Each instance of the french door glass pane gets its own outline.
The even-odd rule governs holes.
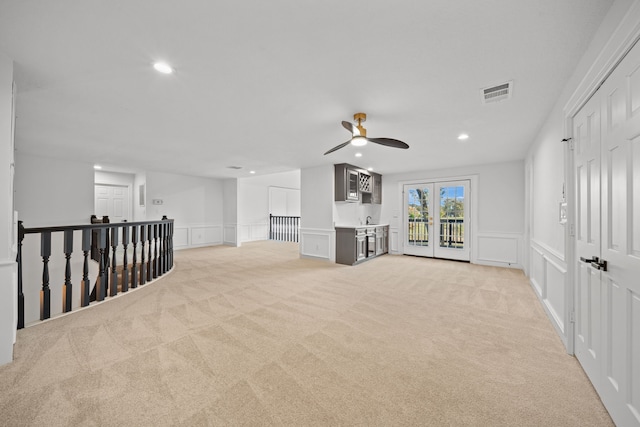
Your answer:
[[[445,248],[464,249],[464,203],[465,199],[464,186],[448,186],[440,188],[440,247]]]
[[[414,246],[429,246],[429,204],[429,200],[430,196],[428,188],[418,189],[420,188],[410,188],[408,195],[408,244]]]

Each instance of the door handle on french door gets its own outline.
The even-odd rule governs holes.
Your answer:
[[[600,259],[596,260],[598,261],[591,262],[591,266],[599,270],[606,271],[607,271],[607,261]]]
[[[607,262],[606,260],[602,260],[598,257],[594,256],[590,259],[587,259],[583,257],[580,257],[581,262],[590,263],[592,267],[598,269],[598,270],[607,271]]]

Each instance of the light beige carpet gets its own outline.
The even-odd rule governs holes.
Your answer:
[[[298,258],[298,245],[289,243],[256,242],[238,248],[214,247],[176,252],[174,273],[141,289],[92,308],[19,331],[14,363],[0,368],[0,426],[165,426],[245,425],[490,426],[608,426],[613,424],[575,358],[568,356],[521,271],[422,258],[388,255],[354,267]]]

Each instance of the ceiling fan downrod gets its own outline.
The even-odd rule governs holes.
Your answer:
[[[359,113],[355,113],[354,116],[354,120],[358,122],[357,127],[360,132],[360,136],[365,137],[366,137],[366,130],[361,124],[362,122],[366,122],[366,114],[361,112]]]

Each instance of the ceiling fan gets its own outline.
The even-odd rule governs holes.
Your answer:
[[[366,145],[367,142],[371,142],[390,147],[406,149],[409,148],[409,145],[396,139],[386,138],[367,138],[366,134],[366,130],[361,124],[366,121],[366,113],[356,113],[353,118],[359,123],[355,126],[351,123],[343,120],[341,125],[352,133],[352,138],[348,141],[337,146],[327,151],[324,155],[326,155],[351,144],[355,146],[361,146]]]

